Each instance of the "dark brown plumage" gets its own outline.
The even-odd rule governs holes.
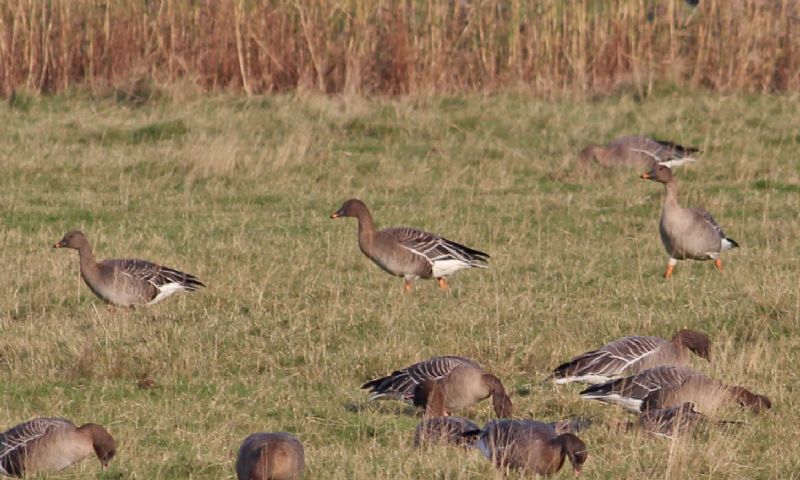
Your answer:
[[[243,442],[239,450],[236,464],[237,480],[298,480],[303,476],[305,468],[305,458],[303,445],[295,436],[284,432],[261,432],[251,434]]]
[[[414,440],[414,446],[431,443],[444,443],[457,446],[468,446],[468,439],[464,436],[465,432],[472,431],[479,429],[478,425],[463,417],[451,416],[439,417],[424,417],[415,429]]]
[[[70,231],[53,247],[76,249],[79,253],[81,276],[92,292],[99,298],[111,304],[122,306],[152,305],[176,293],[186,291],[191,292],[205,286],[195,276],[143,260],[135,259],[108,259],[96,263],[90,243],[81,231]]]
[[[568,458],[576,474],[579,474],[588,456],[588,449],[583,441],[572,433],[557,434],[551,425],[531,420],[514,420],[505,419],[488,421],[485,429],[464,434],[474,438],[473,443],[497,468],[512,468],[542,475],[554,474],[560,470],[566,457]]]
[[[358,240],[361,251],[383,270],[390,274],[404,278],[404,290],[409,293],[413,281],[419,278],[436,278],[441,289],[447,289],[446,277],[466,268],[488,268],[489,254],[473,249],[431,233],[407,227],[396,227],[379,230],[375,230],[372,217],[366,205],[361,200],[349,199],[330,218],[355,217],[358,221]]]

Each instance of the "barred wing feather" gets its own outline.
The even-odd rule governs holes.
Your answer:
[[[566,383],[572,381],[584,381],[592,383],[603,382],[623,374],[637,363],[647,356],[652,354],[665,344],[665,340],[657,337],[629,336],[614,341],[596,350],[585,353],[557,367],[550,378],[555,378],[557,383]]]
[[[52,428],[69,427],[75,427],[70,421],[59,418],[39,418],[17,425],[0,435],[0,473],[17,476],[23,474],[25,451],[32,443],[46,435]]]
[[[485,253],[446,239],[437,235],[408,227],[394,227],[383,231],[392,236],[401,246],[423,257],[430,263],[451,260],[456,260],[473,267],[487,267],[489,255]]]
[[[462,365],[480,368],[478,363],[470,359],[457,356],[440,356],[416,363],[406,368],[394,371],[388,376],[379,378],[363,384],[361,388],[370,390],[370,400],[386,397],[388,398],[407,399],[412,398],[414,389],[418,384],[430,380],[435,380],[446,375],[455,368]]]

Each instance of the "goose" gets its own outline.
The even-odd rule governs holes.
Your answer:
[[[414,446],[418,447],[423,444],[440,443],[444,443],[457,446],[468,446],[467,438],[464,435],[465,432],[479,429],[478,425],[470,420],[463,417],[453,416],[439,416],[437,417],[423,417],[415,429],[414,438]]]
[[[468,358],[457,356],[437,356],[394,371],[390,374],[364,383],[360,388],[369,390],[370,394],[369,400],[386,399],[393,399],[411,401],[417,400],[416,406],[425,407],[428,399],[423,399],[416,390],[418,385],[424,382],[438,379],[446,375],[455,368],[462,365],[480,368],[478,363]]]
[[[664,200],[659,228],[661,239],[665,249],[670,258],[664,277],[670,278],[678,261],[687,259],[700,260],[714,260],[715,267],[721,272],[723,267],[720,252],[739,247],[736,241],[726,236],[721,227],[708,211],[700,208],[683,208],[678,204],[677,195],[678,188],[677,183],[670,169],[662,165],[656,165],[648,172],[642,174],[641,178],[658,182],[665,185],[666,193]]]
[[[39,417],[17,425],[0,435],[0,473],[7,476],[20,477],[43,473],[57,472],[65,469],[94,453],[98,458],[103,468],[107,468],[109,462],[116,454],[116,445],[114,439],[102,426],[92,423],[88,423],[78,427],[70,421],[62,418]]]
[[[696,410],[693,402],[685,402],[677,406],[650,409],[639,413],[638,426],[643,430],[657,436],[671,438],[688,433],[698,427],[712,423],[719,425],[740,425],[744,422],[725,420],[712,420],[704,414]]]
[[[447,290],[448,286],[446,278],[460,270],[470,268],[487,268],[490,255],[446,239],[435,234],[407,227],[395,227],[378,230],[374,228],[373,219],[366,205],[358,199],[349,199],[330,218],[355,217],[358,221],[358,240],[361,251],[377,265],[389,274],[404,278],[404,292],[411,292],[413,281],[419,278],[436,278],[441,289]]]
[[[539,421],[502,419],[489,421],[484,429],[464,433],[470,440],[496,467],[502,469],[511,468],[542,475],[554,474],[560,470],[566,457],[570,462],[576,474],[580,474],[582,467],[588,456],[588,449],[583,441],[572,433],[558,434],[551,425]]]
[[[771,407],[771,402],[767,397],[753,393],[743,387],[727,385],[712,379],[691,368],[670,365],[651,368],[631,376],[618,379],[602,384],[592,386],[580,392],[581,398],[598,400],[607,403],[618,404],[629,410],[636,412],[678,406],[691,401],[702,413],[711,413],[723,403],[734,402],[757,413],[762,409]]]
[[[572,382],[582,382],[595,384],[604,383],[613,379],[634,374],[652,367],[663,365],[674,365],[685,366],[689,364],[687,351],[691,351],[710,362],[709,339],[706,334],[688,329],[681,329],[669,340],[651,336],[629,336],[618,339],[592,351],[584,353],[557,367],[548,379],[553,379],[557,385]]]
[[[294,436],[285,432],[258,432],[250,435],[241,443],[236,462],[237,480],[296,480],[302,478],[305,468],[305,458],[303,444]]]
[[[448,374],[435,380],[427,380],[420,383],[415,389],[414,400],[415,405],[426,405],[426,415],[439,416],[447,415],[451,412],[463,409],[473,405],[491,396],[494,410],[498,418],[507,418],[511,416],[513,405],[500,379],[479,367],[464,365],[455,366]]]
[[[90,243],[82,231],[69,231],[58,243],[54,244],[54,248],[67,248],[79,250],[80,272],[85,283],[97,297],[112,305],[132,307],[138,305],[153,305],[176,293],[185,291],[191,292],[205,286],[196,276],[143,260],[135,259],[107,259],[96,263]]]
[[[701,413],[696,411],[694,404],[689,401],[678,406],[666,408],[653,409],[643,412],[639,416],[638,425],[645,431],[654,435],[664,437],[671,438],[689,432],[698,426],[708,422],[708,417]]]
[[[643,136],[625,136],[613,140],[603,146],[591,144],[584,148],[580,153],[579,157],[581,164],[585,166],[593,162],[605,167],[621,166],[626,167],[634,167],[640,169],[648,169],[659,164],[671,167],[679,166],[685,163],[697,161],[691,155],[700,151],[697,147],[686,147],[669,141],[657,140]]]

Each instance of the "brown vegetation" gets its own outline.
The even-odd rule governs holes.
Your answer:
[[[523,86],[539,94],[582,91],[607,93],[624,84],[647,91],[658,80],[725,91],[800,91],[800,8],[795,0],[702,0],[696,8],[680,0],[539,1],[415,0],[381,2],[353,0],[332,1],[166,0],[11,0],[0,3],[0,93],[7,95],[18,89],[54,93],[74,86],[135,88],[145,81],[163,85],[185,80],[204,90],[242,90],[249,94],[303,88],[317,91],[398,94],[433,91],[463,91]]]

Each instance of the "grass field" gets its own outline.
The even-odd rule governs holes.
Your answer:
[[[800,133],[800,99],[796,96],[711,96],[667,90],[646,99],[627,94],[596,100],[541,101],[517,94],[384,100],[306,96],[163,98],[135,108],[109,99],[16,97],[0,106],[4,134],[0,135],[0,254],[4,275],[0,276],[0,425],[7,426],[43,414],[105,424],[119,442],[118,456],[103,474],[93,458],[57,478],[232,479],[236,448],[248,432],[283,429],[297,434],[306,446],[308,479],[495,479],[494,469],[477,453],[445,448],[412,449],[413,410],[396,402],[367,403],[361,382],[438,353],[471,356],[502,378],[514,401],[515,416],[548,420],[582,414],[595,422],[583,436],[591,451],[582,476],[588,479],[656,478],[773,479],[800,478],[797,422],[800,349]],[[773,409],[759,416],[731,409],[727,416],[748,422],[735,430],[712,429],[675,442],[617,430],[633,417],[619,409],[579,400],[579,387],[541,384],[549,369],[573,355],[627,334],[671,335],[682,326],[706,331],[712,336],[712,364],[696,360],[695,366],[719,379],[748,387],[773,399]],[[680,263],[670,282],[661,278],[667,259],[656,233],[663,187],[638,179],[639,172],[582,171],[575,169],[575,153],[585,144],[629,133],[643,133],[703,147],[702,161],[677,171],[683,205],[706,206],[742,248],[727,254],[724,274],[708,263]],[[420,282],[411,296],[402,295],[402,280],[384,274],[357,250],[355,220],[329,220],[328,215],[350,196],[366,200],[380,227],[405,224],[430,230],[491,253],[493,268],[454,275],[451,294],[440,294],[433,281]],[[50,248],[69,229],[84,230],[101,258],[131,256],[154,260],[198,275],[210,288],[150,308],[122,309],[101,304],[80,280],[76,252]],[[489,401],[464,413],[482,423],[492,415]],[[141,379],[153,380],[156,388],[138,389]]]

